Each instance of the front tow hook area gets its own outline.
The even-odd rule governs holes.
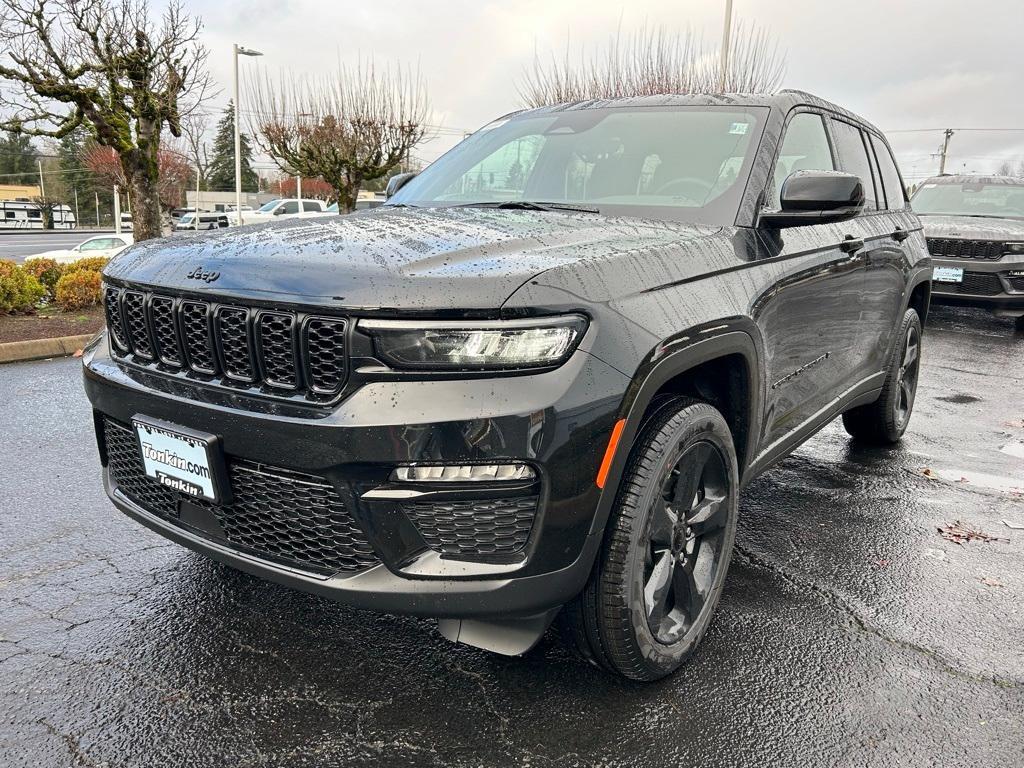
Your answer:
[[[503,655],[514,656],[525,654],[537,644],[561,609],[560,606],[537,615],[525,617],[491,620],[465,619],[438,619],[438,630],[442,636],[453,642],[467,645]]]

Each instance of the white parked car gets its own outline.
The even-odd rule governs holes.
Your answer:
[[[275,220],[281,217],[309,217],[323,215],[326,211],[326,205],[322,200],[303,199],[301,212],[299,206],[299,199],[275,199],[265,204],[255,211],[249,212],[242,210],[243,224],[254,224]],[[238,216],[232,211],[228,216],[232,225],[238,225]]]
[[[112,258],[134,242],[133,235],[123,233],[121,234],[109,234],[99,235],[88,239],[73,248],[48,251],[31,255],[27,259],[40,258],[49,258],[63,264],[71,263],[83,258],[96,257]]]

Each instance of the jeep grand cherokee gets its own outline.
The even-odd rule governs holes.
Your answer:
[[[805,93],[785,92],[772,97],[668,96],[562,105],[513,114],[481,129],[415,178],[395,177],[386,206],[345,217],[292,220],[179,241],[146,241],[126,252],[104,270],[107,331],[88,348],[83,364],[109,494],[115,506],[165,537],[250,573],[365,608],[439,618],[440,633],[453,640],[513,655],[531,648],[558,613],[588,659],[632,679],[666,676],[695,650],[721,594],[736,531],[738,493],[746,483],[839,415],[857,440],[891,444],[903,435],[914,403],[932,272],[925,244],[886,140],[855,115]]]
[[[925,180],[915,193],[912,202],[915,212],[922,216],[928,247],[934,259],[933,295],[936,302],[986,307],[998,315],[1016,318],[1016,329],[1024,331],[1024,178],[956,175],[935,177]]]

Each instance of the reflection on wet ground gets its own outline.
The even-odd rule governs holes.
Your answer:
[[[0,763],[6,766],[281,765],[873,765],[1012,766],[1024,764],[1024,532],[1002,521],[1023,523],[1024,337],[984,312],[936,308],[926,345],[917,410],[903,445],[886,451],[859,449],[836,423],[750,486],[743,500],[739,547],[716,623],[695,660],[671,680],[644,687],[617,681],[575,659],[554,634],[524,659],[506,659],[442,641],[428,621],[359,612],[242,575],[170,544],[122,517],[102,498],[87,411],[75,360],[0,368],[0,398],[19,407],[5,411],[0,561]],[[940,536],[937,528],[958,520],[997,539],[957,544]]]

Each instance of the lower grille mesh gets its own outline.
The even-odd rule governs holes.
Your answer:
[[[935,292],[990,296],[997,295],[1003,292],[1003,287],[999,278],[996,273],[986,273],[970,271],[964,271],[962,282],[958,283],[933,282]]]
[[[521,498],[457,501],[431,501],[409,502],[402,504],[402,511],[416,526],[430,548],[442,554],[468,556],[513,554],[522,550],[527,543],[537,510],[538,496],[519,497]]]
[[[150,512],[172,522],[178,522],[179,501],[185,500],[212,513],[223,530],[225,540],[231,547],[305,570],[323,574],[360,571],[378,564],[379,560],[348,512],[344,502],[332,486],[322,479],[246,462],[228,462],[233,499],[230,504],[218,505],[172,491],[146,476],[133,430],[105,419],[104,432],[110,469],[118,490],[129,499]]]

